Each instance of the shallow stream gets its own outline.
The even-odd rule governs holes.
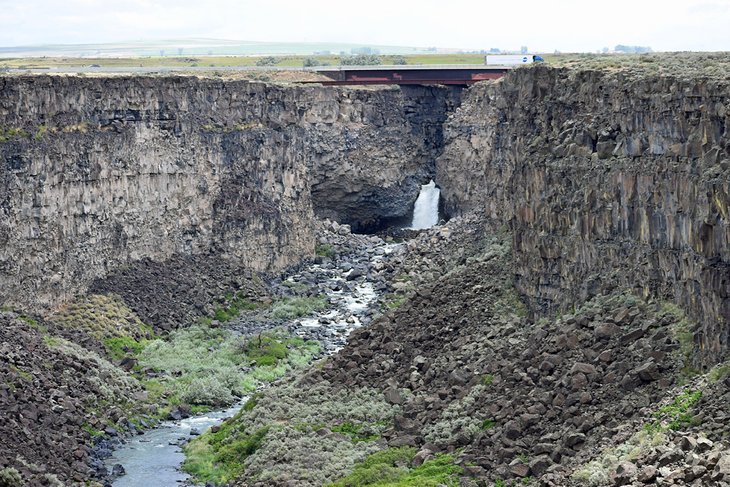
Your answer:
[[[400,244],[386,244],[373,238],[373,245],[356,254],[349,255],[342,259],[321,264],[314,264],[284,280],[290,285],[303,282],[315,283],[320,292],[326,295],[331,305],[328,309],[318,314],[294,320],[284,325],[289,331],[302,337],[319,341],[324,355],[332,354],[344,346],[348,335],[355,329],[370,322],[374,311],[373,307],[382,289],[382,282],[373,282],[370,271],[391,253],[397,250]],[[158,427],[130,439],[119,447],[105,463],[110,471],[117,465],[121,465],[126,473],[113,481],[113,487],[140,486],[176,486],[189,480],[189,476],[179,469],[185,457],[180,446],[190,439],[192,428],[201,434],[211,427],[234,415],[242,407],[240,402],[228,408],[181,420],[164,422]],[[232,323],[232,328],[244,332],[248,323]]]
[[[191,431],[196,429],[200,434],[214,425],[220,424],[225,418],[233,416],[241,407],[243,403],[238,403],[228,408],[177,421],[165,421],[159,426],[127,441],[123,446],[116,450],[106,463],[110,467],[116,464],[120,464],[124,467],[126,474],[116,479],[112,484],[116,487],[166,486],[174,486],[189,479],[188,475],[181,471],[180,467],[185,458],[180,446],[181,440],[192,438]]]

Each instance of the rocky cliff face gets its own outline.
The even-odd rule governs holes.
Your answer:
[[[333,109],[333,116],[345,121],[329,127],[319,124],[312,136],[310,159],[313,171],[312,194],[315,210],[318,215],[353,225],[354,230],[369,230],[387,223],[389,219],[402,217],[411,209],[420,189],[434,174],[435,160],[443,148],[443,122],[460,101],[461,88],[405,86],[373,90],[344,90],[339,96],[339,102]]]
[[[98,78],[26,77],[0,79],[3,95],[0,101],[0,227],[0,302],[16,306],[48,306],[84,290],[89,283],[144,259],[164,263],[178,256],[195,256],[196,267],[227,267],[232,274],[243,268],[274,272],[313,254],[312,211],[361,226],[406,213],[417,196],[418,185],[432,173],[437,147],[428,144],[458,96],[450,90],[433,88],[336,89],[180,78]],[[423,114],[418,105],[424,98],[432,101],[442,112]]]
[[[661,77],[643,77],[594,71],[574,71],[537,67],[517,70],[499,82],[477,85],[466,92],[460,110],[446,123],[444,155],[437,161],[437,177],[448,212],[456,214],[475,209],[483,210],[496,225],[508,225],[513,231],[517,287],[528,299],[533,310],[541,314],[564,310],[586,298],[618,287],[633,288],[642,295],[668,297],[688,308],[699,323],[695,333],[695,346],[707,363],[713,363],[728,350],[730,327],[730,132],[730,87],[726,81]]]

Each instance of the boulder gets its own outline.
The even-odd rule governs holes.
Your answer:
[[[652,361],[649,361],[638,367],[634,371],[642,381],[647,382],[652,382],[660,378],[660,374],[659,369],[656,363]]]

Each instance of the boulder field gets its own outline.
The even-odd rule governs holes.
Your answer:
[[[282,280],[311,262],[374,282],[378,307],[335,355],[260,392],[235,418],[191,443],[190,458],[202,451],[220,458],[210,477],[232,485],[370,485],[379,474],[394,485],[730,485],[730,366],[730,83],[717,73],[672,74],[649,68],[610,70],[532,66],[466,89],[437,87],[333,88],[176,77],[99,78],[26,76],[0,78],[0,357],[0,486],[84,484],[100,472],[93,445],[146,427],[162,397],[145,382],[160,371],[140,370],[136,360],[145,344],[196,322],[216,326],[233,317],[239,332],[259,332],[256,315],[237,317],[247,309],[268,310],[276,296],[317,288],[312,272],[297,281]],[[441,188],[444,224],[419,232],[396,231],[400,250],[386,253],[379,238],[349,233],[380,230],[394,219],[407,217],[421,185],[433,178]]]

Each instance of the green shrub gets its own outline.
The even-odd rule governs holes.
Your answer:
[[[371,441],[387,430],[399,408],[386,403],[381,392],[373,390],[335,390],[322,383],[304,386],[292,380],[257,393],[232,419],[225,422],[216,434],[207,433],[195,439],[185,451],[191,466],[188,470],[198,481],[213,480],[218,482],[232,473],[245,469],[246,478],[270,484],[280,483],[292,479],[299,479],[302,486],[318,486],[334,480],[381,447],[377,442]],[[255,451],[243,460],[240,456],[225,454],[229,452],[252,451],[243,447],[252,442],[252,435],[266,427],[268,432],[256,445]],[[319,436],[315,430],[332,424],[330,430],[343,434]],[[215,475],[210,474],[211,468],[218,469]],[[238,448],[227,448],[236,443]]]
[[[226,296],[225,302],[215,308],[213,320],[214,319],[221,322],[227,322],[237,317],[245,310],[254,310],[258,308],[257,304],[251,301],[242,293],[239,293],[234,296],[230,295]]]
[[[380,56],[373,54],[358,54],[354,56],[344,56],[340,57],[340,64],[344,66],[345,65],[378,65],[382,64],[382,59]]]
[[[179,394],[179,398],[183,403],[190,404],[220,406],[232,403],[234,399],[231,389],[223,384],[218,376],[210,376],[206,377],[195,377]]]
[[[455,486],[459,485],[458,477],[463,473],[463,469],[453,463],[454,459],[452,455],[439,455],[417,467],[413,468],[408,468],[416,452],[413,447],[403,447],[401,448],[391,448],[372,454],[361,463],[356,465],[352,473],[339,481],[332,483],[330,487],[351,487],[362,486],[385,487],[434,487],[442,485]]]
[[[659,314],[659,318],[669,319],[672,323],[669,326],[670,333],[680,346],[679,352],[683,361],[683,365],[682,373],[686,376],[695,376],[699,371],[693,366],[694,348],[694,335],[692,331],[693,326],[686,316],[683,310],[673,303],[663,303]]]
[[[699,401],[702,396],[702,391],[696,391],[686,390],[672,401],[672,403],[662,407],[652,415],[656,420],[644,426],[648,432],[656,432],[666,430],[677,430],[691,423],[692,417],[690,410],[695,403]]]
[[[458,435],[467,435],[472,436],[483,430],[485,421],[466,413],[475,409],[475,405],[482,400],[480,396],[486,391],[487,386],[479,384],[471,388],[468,394],[461,399],[451,402],[437,420],[426,426],[424,433],[425,439],[438,445],[448,444],[454,441]]]
[[[142,340],[138,341],[131,337],[127,336],[121,336],[108,338],[103,341],[108,356],[114,360],[118,360],[128,355],[136,356],[140,354],[148,341],[146,340]]]
[[[269,382],[281,377],[289,370],[307,364],[320,349],[316,342],[303,340],[278,331],[264,333],[252,338],[242,338],[225,329],[195,325],[185,329],[180,329],[170,333],[167,341],[159,340],[150,341],[138,355],[139,366],[157,371],[162,375],[158,380],[144,382],[148,392],[161,400],[167,398],[168,403],[175,400],[202,405],[216,406],[233,403],[235,396],[241,396],[256,389],[261,383]],[[252,363],[257,366],[251,370],[243,369]]]
[[[11,467],[7,467],[0,470],[0,487],[20,487],[24,485],[23,480],[19,472],[15,468]]]
[[[332,245],[328,244],[320,244],[316,246],[315,251],[316,255],[323,257],[331,258],[335,258],[336,253]]]
[[[345,422],[341,424],[332,427],[329,429],[333,432],[344,434],[350,437],[353,442],[370,441],[375,441],[379,439],[380,435],[370,432],[360,424],[355,424],[351,422]]]
[[[0,127],[0,143],[15,139],[24,138],[28,138],[29,136],[28,132],[20,128],[4,128]]]
[[[392,293],[394,294],[389,294],[385,296],[384,301],[385,305],[388,310],[395,310],[399,308],[406,302],[407,298],[404,294],[398,294]]]
[[[274,303],[272,309],[272,316],[277,319],[292,319],[304,316],[312,313],[316,311],[320,311],[326,308],[328,304],[327,299],[321,295],[316,297],[300,297],[284,298]]]
[[[729,375],[730,375],[730,363],[727,363],[718,365],[711,370],[708,374],[708,379],[712,382],[716,382],[723,379]]]
[[[74,301],[65,305],[48,320],[63,328],[71,330],[81,330],[101,341],[114,338],[131,339],[141,343],[143,339],[153,339],[154,335],[152,328],[141,321],[119,296],[113,295],[86,295],[78,298]],[[107,349],[114,348],[117,353],[119,351],[117,345],[122,346],[126,345],[138,348],[129,341],[127,342],[122,341],[116,342],[109,342]]]
[[[246,434],[231,439],[226,429],[222,428],[218,432],[204,434],[206,441],[196,440],[185,446],[186,459],[182,466],[183,470],[202,482],[212,482],[216,484],[224,484],[236,478],[243,472],[245,459],[257,451],[260,447],[270,428],[262,428],[251,434]]]
[[[256,61],[256,66],[273,66],[278,64],[280,60],[279,58],[272,56],[266,56],[261,58]]]
[[[283,340],[271,335],[264,335],[260,333],[255,337],[248,339],[244,347],[244,353],[259,366],[269,366],[277,364],[279,360],[286,358],[288,352],[286,344]]]
[[[243,411],[247,411],[248,412],[253,410],[256,406],[257,402],[258,394],[253,394],[246,402],[243,407]]]

